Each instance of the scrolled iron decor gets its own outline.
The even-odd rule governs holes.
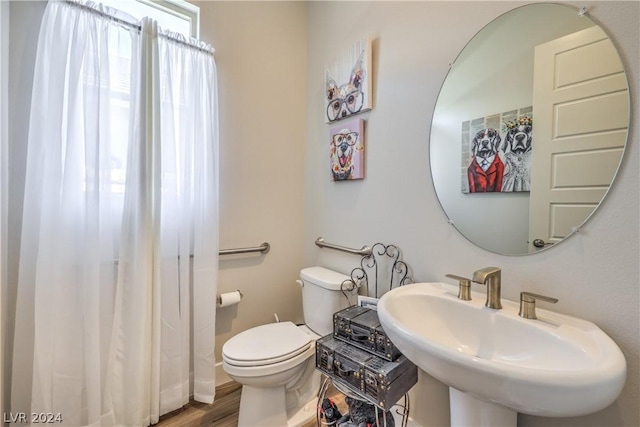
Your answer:
[[[348,301],[352,305],[347,293],[352,293],[363,286],[366,290],[366,295],[372,297],[379,298],[386,292],[396,287],[405,285],[413,282],[414,280],[410,273],[410,269],[407,263],[401,260],[401,250],[395,245],[387,245],[380,243],[376,243],[371,248],[371,252],[363,256],[360,262],[360,266],[353,269],[350,274],[350,279],[345,280],[341,285],[341,290],[343,294]]]

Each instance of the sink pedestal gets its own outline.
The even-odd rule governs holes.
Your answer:
[[[449,386],[450,402],[450,407],[451,427],[457,427],[470,426],[477,427],[516,427],[517,423],[517,412],[510,409],[504,406],[483,401]]]

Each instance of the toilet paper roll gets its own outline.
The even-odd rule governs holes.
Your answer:
[[[230,292],[220,294],[218,298],[218,307],[225,307],[237,304],[241,301],[242,296],[239,290],[238,291]]]

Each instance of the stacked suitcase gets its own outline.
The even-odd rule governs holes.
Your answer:
[[[333,333],[319,339],[316,343],[316,368],[334,380],[354,390],[383,409],[390,409],[417,381],[417,367],[402,355],[388,338],[381,326],[376,311],[368,308],[353,306],[335,313]]]

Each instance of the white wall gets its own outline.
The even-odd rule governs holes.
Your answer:
[[[238,306],[219,309],[217,314],[216,361],[221,362],[221,347],[228,338],[250,327],[273,321],[276,312],[281,320],[301,321],[301,293],[296,281],[303,263],[302,241],[304,200],[303,196],[304,142],[306,126],[307,28],[306,4],[302,2],[218,2],[204,1],[196,4],[201,8],[201,39],[214,45],[218,76],[220,114],[221,216],[220,248],[254,246],[266,241],[272,245],[269,254],[254,256],[229,256],[220,258],[219,293],[239,289],[245,296]],[[218,380],[225,379],[219,365]]]
[[[348,271],[358,263],[357,257],[314,247],[315,238],[322,235],[326,241],[357,248],[377,242],[394,243],[401,248],[418,281],[443,281],[446,273],[469,274],[481,267],[496,265],[503,269],[503,297],[517,301],[520,291],[528,290],[560,298],[554,310],[593,321],[614,339],[626,356],[628,367],[627,383],[619,399],[605,410],[585,417],[558,419],[519,415],[519,426],[640,426],[639,395],[640,314],[639,309],[639,201],[638,194],[640,121],[634,113],[626,154],[616,182],[603,205],[579,233],[551,250],[525,257],[499,256],[478,248],[469,242],[447,223],[433,188],[429,167],[429,134],[436,98],[451,62],[477,31],[501,14],[523,4],[519,2],[395,2],[310,2],[309,10],[308,119],[305,168],[305,263],[325,265]],[[366,122],[366,178],[361,181],[333,183],[327,179],[328,126],[322,121],[323,68],[336,54],[364,36],[374,36],[374,110],[362,115]],[[589,6],[592,17],[608,31],[619,48],[631,87],[632,111],[638,111],[640,65],[639,2],[575,2],[576,7]],[[447,405],[442,403],[443,387],[423,376],[412,401],[412,410],[423,427],[430,419],[435,426],[446,422]]]
[[[5,271],[4,267],[6,250],[5,246],[6,222],[6,193],[7,185],[6,154],[5,150],[8,142],[8,123],[7,119],[8,99],[8,67],[9,5],[5,2],[0,2],[0,283],[5,283]],[[4,306],[6,298],[4,295],[4,288],[0,285],[0,346],[4,349],[5,323],[5,311]],[[3,371],[4,359],[3,354],[0,350],[0,414],[4,414],[3,391],[4,378]]]
[[[13,321],[15,314],[15,309],[19,246],[19,239],[21,228],[21,210],[24,184],[24,171],[26,155],[28,120],[31,102],[31,91],[33,80],[33,68],[40,24],[46,2],[9,2],[9,62],[8,67],[9,77],[8,110],[9,126],[8,162],[7,227],[6,244],[7,251],[6,282],[3,281],[3,290],[5,298],[5,341],[2,347],[4,362],[4,379],[3,388],[5,409],[10,407],[11,356],[13,351]]]
[[[218,74],[220,118],[221,248],[256,246],[265,241],[271,243],[271,251],[265,255],[229,256],[220,259],[219,293],[239,289],[245,296],[238,306],[219,309],[217,317],[216,360],[221,361],[220,349],[228,338],[252,326],[273,321],[275,312],[283,320],[301,321],[301,303],[299,287],[295,282],[303,262],[303,173],[306,91],[306,4],[299,2],[201,2],[201,39],[214,45]],[[23,178],[34,59],[39,26],[46,2],[10,2],[11,23],[10,74],[10,173],[9,255],[8,303],[9,332],[13,324],[19,245],[21,205],[24,183]],[[5,356],[5,373],[10,373],[13,335],[9,334],[2,348]],[[218,369],[218,382],[226,379],[222,369]],[[5,385],[5,404],[9,398]]]

